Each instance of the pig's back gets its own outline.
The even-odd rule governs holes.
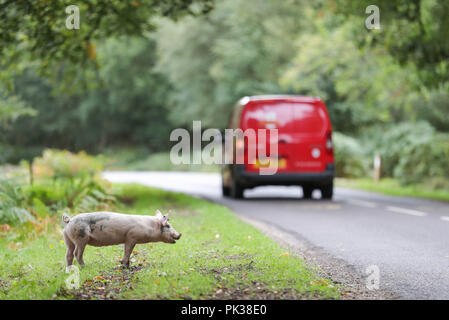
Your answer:
[[[89,236],[89,245],[100,246],[118,244],[123,243],[129,230],[143,223],[143,216],[130,215],[111,212],[94,212],[90,213],[86,213],[80,214],[72,218],[70,222],[72,224],[77,228],[81,228]]]

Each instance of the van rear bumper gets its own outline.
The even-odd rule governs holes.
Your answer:
[[[245,171],[244,165],[235,165],[235,171],[236,177],[238,182],[243,185],[249,187],[261,185],[325,185],[333,182],[335,171],[334,164],[328,164],[325,171],[319,172],[294,172],[288,173],[284,172],[271,175],[260,175],[259,173],[249,172]]]

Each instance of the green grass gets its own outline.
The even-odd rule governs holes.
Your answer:
[[[137,245],[132,256],[131,270],[121,269],[118,262],[122,254],[122,245],[98,248],[87,246],[84,258],[87,266],[80,271],[81,288],[70,290],[66,289],[64,281],[68,276],[64,272],[65,246],[62,242],[60,233],[56,232],[21,245],[15,251],[5,244],[12,239],[0,239],[0,299],[103,299],[107,298],[130,299],[210,299],[227,298],[282,299],[339,298],[339,289],[329,281],[321,278],[299,258],[287,252],[252,226],[244,223],[225,207],[184,195],[133,185],[114,185],[114,191],[123,203],[118,210],[135,214],[154,214],[155,209],[171,210],[171,224],[184,236],[175,244],[154,243]]]
[[[424,185],[419,185],[401,186],[397,180],[389,178],[385,178],[378,182],[376,182],[371,179],[345,179],[339,178],[335,180],[337,186],[355,189],[361,189],[394,196],[402,196],[431,199],[449,202],[449,190],[435,190]]]

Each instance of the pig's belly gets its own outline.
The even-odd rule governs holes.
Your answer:
[[[125,236],[120,234],[121,233],[114,233],[101,232],[95,232],[90,234],[88,244],[92,246],[103,246],[116,245],[121,244],[125,242]]]

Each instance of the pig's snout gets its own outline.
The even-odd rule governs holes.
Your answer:
[[[179,240],[181,238],[182,234],[180,232],[177,237],[175,236],[174,238],[175,240]]]

